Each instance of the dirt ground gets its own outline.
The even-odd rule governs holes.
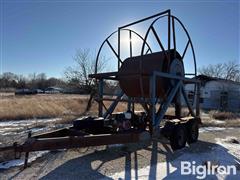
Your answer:
[[[125,146],[116,146],[108,147],[104,146],[60,151],[49,152],[42,157],[31,163],[29,167],[23,170],[22,167],[16,167],[0,171],[0,179],[159,179],[159,172],[163,172],[168,175],[162,179],[170,179],[175,177],[177,171],[172,173],[168,170],[169,166],[173,166],[176,159],[188,160],[188,156],[193,157],[197,157],[203,155],[203,159],[198,162],[203,163],[211,158],[215,161],[220,160],[218,155],[213,151],[216,149],[221,152],[228,162],[232,160],[236,160],[236,166],[239,171],[240,154],[235,151],[236,154],[220,144],[216,144],[217,139],[223,139],[229,136],[234,137],[239,139],[240,135],[240,128],[221,128],[217,129],[203,128],[200,131],[200,136],[199,141],[184,149],[173,152],[172,151],[167,140],[162,137],[151,142],[143,144],[132,144]],[[140,176],[143,168],[145,168],[149,165],[147,176]],[[158,168],[157,163],[164,163],[164,168]],[[238,174],[230,179],[240,179],[240,174]],[[240,146],[238,143],[236,147]],[[178,166],[175,162],[176,168]]]

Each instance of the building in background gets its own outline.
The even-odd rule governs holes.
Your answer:
[[[229,111],[240,112],[240,83],[228,80],[200,75],[196,77],[201,81],[200,96],[200,106],[202,109],[211,110]],[[187,94],[189,99],[192,101],[194,96],[194,85],[190,84],[186,84],[185,86],[185,90]]]

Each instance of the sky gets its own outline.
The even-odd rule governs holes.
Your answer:
[[[24,0],[0,0],[0,40],[1,44],[0,51],[0,73],[9,72],[26,75],[33,73],[46,73],[48,77],[63,77],[63,72],[66,67],[75,65],[73,58],[78,48],[87,49],[96,52],[105,38],[119,27],[142,18],[149,16],[168,9],[184,23],[191,37],[196,55],[197,64],[198,68],[210,64],[223,63],[229,61],[240,61],[239,55],[240,45],[240,30],[239,26],[240,12],[240,5],[239,1],[180,1],[118,1],[82,1],[74,0],[70,1]],[[184,42],[181,42],[181,37],[177,37],[178,44],[183,46]]]

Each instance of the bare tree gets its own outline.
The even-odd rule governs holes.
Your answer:
[[[91,53],[89,49],[78,49],[73,59],[75,63],[75,66],[70,66],[66,68],[64,73],[65,77],[68,81],[69,82],[73,82],[77,87],[82,88],[89,93],[90,93],[90,97],[86,110],[87,111],[90,109],[92,102],[94,95],[95,97],[96,91],[96,86],[95,82],[88,78],[89,74],[94,74],[95,72],[96,56]],[[104,70],[105,66],[105,62],[106,62],[104,57],[100,57],[97,66],[97,71],[100,72]]]
[[[74,55],[73,59],[75,63],[75,66],[70,66],[66,68],[64,73],[65,77],[68,81],[73,81],[79,83],[75,85],[77,85],[80,87],[87,86],[87,87],[92,85],[92,81],[89,79],[88,75],[90,74],[94,74],[95,72],[95,62],[96,58],[95,55],[91,54],[89,49],[78,49],[76,52],[75,57]],[[104,63],[101,59],[98,64],[97,67],[98,71],[102,71],[104,68]]]
[[[0,88],[10,88],[16,86],[17,82],[17,75],[13,73],[9,72],[6,72],[1,75],[0,76]]]
[[[240,64],[236,61],[231,61],[224,63],[220,63],[213,65],[203,66],[203,67],[199,69],[199,74],[205,75],[208,76],[220,78],[224,79],[229,80],[240,82]]]

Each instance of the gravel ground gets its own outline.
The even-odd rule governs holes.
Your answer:
[[[197,155],[200,153],[211,153],[216,146],[221,146],[216,144],[216,139],[223,139],[229,136],[239,138],[240,136],[240,128],[229,128],[223,129],[204,129],[200,131],[200,137],[198,142],[190,146],[176,152],[172,152],[167,140],[161,137],[153,141],[149,144],[132,144],[125,146],[114,146],[108,147],[104,146],[69,150],[65,151],[60,151],[50,152],[30,164],[28,168],[23,170],[22,167],[16,167],[5,170],[0,170],[0,179],[76,179],[120,179],[113,175],[119,172],[124,172],[124,176],[123,179],[131,179],[131,177],[138,177],[138,179],[143,179],[137,175],[139,170],[150,165],[149,175],[156,179],[156,164],[160,162],[171,162],[180,157],[184,157],[185,154],[193,155]],[[232,155],[229,150],[223,147],[219,147],[228,157],[239,160],[238,154]],[[134,174],[131,174],[131,169],[134,170]],[[157,170],[161,172],[161,169]]]

